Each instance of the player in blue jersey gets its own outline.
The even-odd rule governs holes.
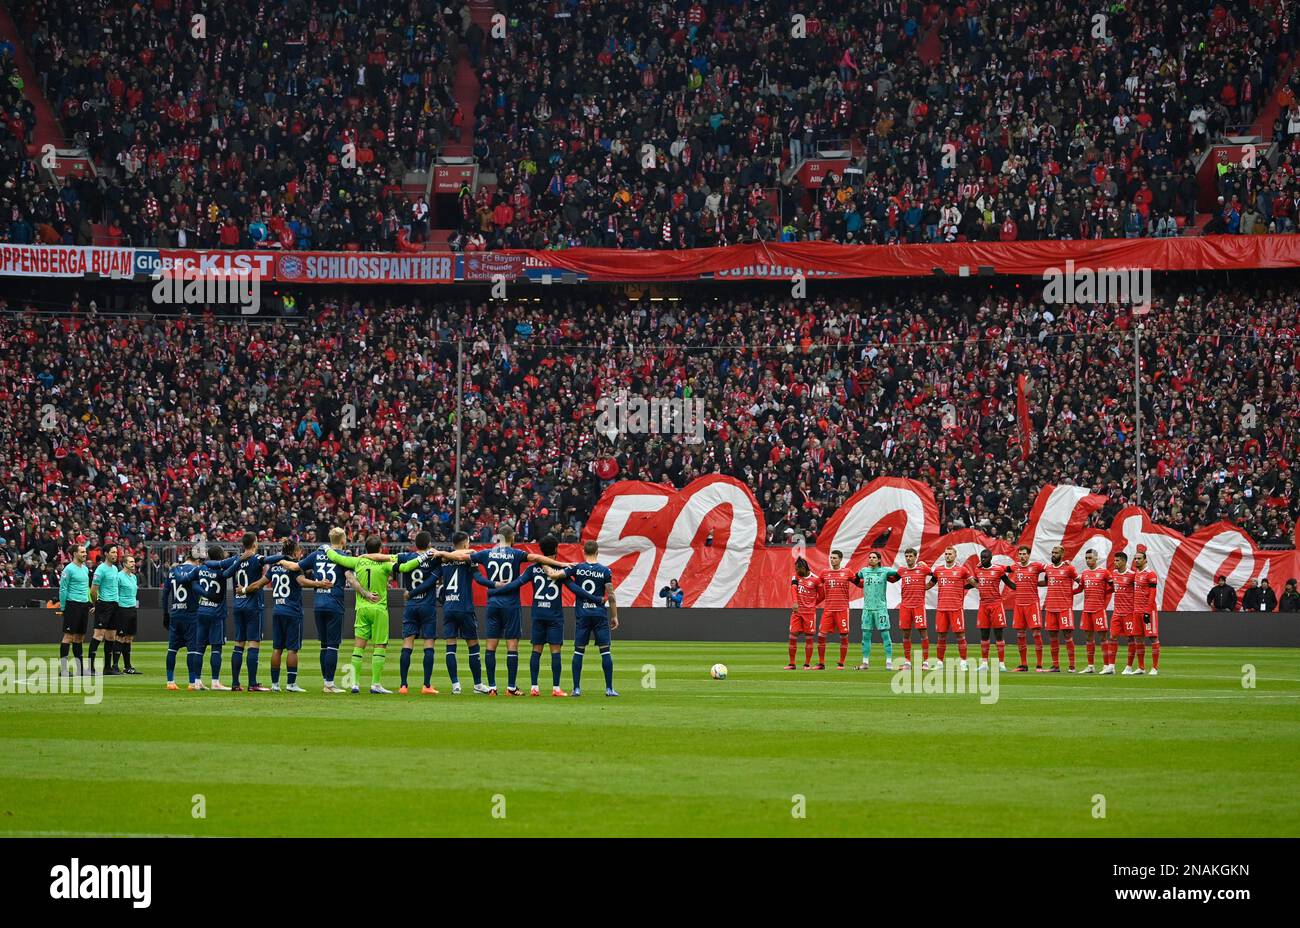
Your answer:
[[[612,697],[620,695],[613,688],[613,663],[611,649],[611,631],[618,629],[618,615],[611,569],[597,561],[598,546],[595,540],[589,540],[584,545],[585,562],[558,570],[547,570],[548,575],[553,579],[563,579],[567,587],[574,592],[576,597],[581,593],[587,594],[575,600],[575,631],[572,664],[573,684],[572,697],[581,696],[580,683],[584,653],[588,643],[593,637],[600,651],[606,686],[606,695]]]
[[[530,659],[530,696],[540,696],[539,675],[543,648],[549,646],[551,654],[552,696],[561,697],[569,695],[561,689],[562,660],[561,656],[564,628],[564,615],[560,581],[547,575],[545,566],[533,564],[528,566],[518,578],[498,592],[503,593],[527,583],[533,584],[533,597],[530,612],[530,633],[532,648]],[[549,534],[539,542],[540,553],[554,559],[558,550],[558,540]],[[598,600],[579,590],[574,596],[600,606],[604,600]]]
[[[302,589],[327,590],[333,586],[331,580],[313,580],[308,571],[307,559],[299,560],[302,549],[296,540],[288,539],[283,542],[281,559],[267,570],[267,574],[253,586],[253,590],[269,585],[272,598],[273,650],[271,661],[271,691],[280,692],[279,680],[282,659],[287,654],[287,692],[306,692],[297,684],[298,654],[302,643],[304,619]]]
[[[179,690],[174,678],[177,651],[184,646],[187,651],[189,690],[204,690],[201,680],[201,651],[198,645],[197,598],[193,586],[201,560],[196,550],[191,550],[188,561],[171,568],[162,589],[163,623],[169,634],[166,662],[167,690]]]
[[[234,632],[232,648],[232,691],[242,691],[240,679],[243,662],[247,659],[249,691],[266,691],[256,681],[265,610],[262,588],[258,583],[264,576],[264,569],[277,563],[283,558],[282,553],[264,556],[257,553],[257,535],[247,531],[242,538],[242,553],[238,557],[233,576],[234,586]]]
[[[314,580],[326,582],[327,586],[317,589],[314,602],[314,617],[320,644],[320,668],[324,683],[323,692],[332,694],[345,693],[348,689],[335,683],[344,625],[345,593],[349,586],[356,591],[357,596],[369,602],[377,602],[377,598],[357,584],[354,573],[332,562],[326,554],[326,548],[322,547],[308,554],[301,562],[304,570]],[[346,532],[340,527],[333,527],[328,534],[329,545],[342,551],[346,544]]]
[[[496,651],[499,640],[505,638],[507,645],[508,696],[524,696],[517,686],[518,658],[518,645],[522,632],[522,609],[518,586],[511,587],[512,582],[520,576],[526,563],[535,563],[561,569],[569,565],[541,554],[530,553],[513,547],[515,536],[513,527],[503,524],[497,532],[501,542],[495,547],[463,555],[473,563],[483,567],[490,583],[485,619],[486,629],[486,644],[485,665],[487,680],[486,694],[496,696]],[[461,552],[443,553],[445,559],[461,559]]]
[[[472,594],[472,584],[477,583],[490,588],[494,585],[469,562],[469,536],[463,532],[457,532],[452,536],[453,552],[438,551],[434,554],[441,561],[438,598],[443,608],[443,637],[445,644],[445,658],[453,695],[459,695],[462,689],[458,679],[457,646],[458,639],[466,640],[469,665],[474,681],[474,693],[487,693],[487,687],[483,684],[476,616]]]
[[[398,693],[405,694],[409,693],[408,678],[416,636],[424,638],[422,695],[437,695],[439,691],[431,685],[436,652],[437,626],[437,590],[441,572],[436,562],[436,553],[431,545],[431,537],[428,532],[422,531],[415,536],[415,551],[397,555],[398,566],[414,559],[420,559],[424,562],[406,574],[399,574],[405,594],[402,629],[403,643],[400,659],[400,683]]]
[[[223,549],[217,545],[208,545],[208,560],[199,566],[193,582],[193,587],[198,597],[196,614],[198,629],[197,644],[201,653],[204,648],[211,648],[210,664],[211,674],[210,690],[229,691],[230,687],[221,682],[222,648],[225,642],[226,600],[227,581],[234,575],[239,559],[235,557],[225,559]]]

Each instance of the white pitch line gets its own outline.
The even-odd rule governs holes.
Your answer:
[[[1185,694],[1165,696],[1137,695],[1122,694],[1100,696],[1104,701],[1165,701],[1210,700],[1275,699],[1300,699],[1300,694],[1257,694],[1225,695]],[[819,694],[818,698],[851,700],[870,699],[897,699],[903,696],[919,696],[957,698],[976,697],[984,695],[974,690],[965,693],[879,694],[870,693],[860,694]],[[1078,701],[1077,697],[1019,694],[1005,698],[1044,701]],[[724,699],[723,694],[670,694],[673,698]],[[747,698],[755,695],[779,698],[802,694],[746,694]],[[999,702],[1004,700],[1000,694]]]
[[[0,832],[0,835],[7,837],[75,837],[98,838],[185,838],[202,837],[197,835],[187,834],[137,833],[113,832],[109,833],[63,830],[21,830]]]

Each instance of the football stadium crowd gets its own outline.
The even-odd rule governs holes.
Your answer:
[[[296,316],[246,319],[177,315],[105,316],[79,301],[55,314],[0,301],[0,528],[10,576],[29,551],[64,558],[67,540],[235,538],[249,526],[262,527],[267,541],[294,534],[312,541],[337,520],[350,518],[349,534],[377,533],[401,542],[422,526],[439,539],[451,535],[454,509],[456,342],[463,339],[465,362],[463,524],[483,542],[502,518],[518,518],[521,540],[554,532],[573,539],[609,480],[637,479],[683,486],[701,474],[728,473],[750,486],[763,507],[772,544],[803,532],[809,539],[850,495],[878,474],[917,477],[935,488],[944,530],[974,525],[1003,538],[1017,535],[1042,484],[1072,481],[1112,496],[1099,525],[1133,498],[1132,315],[1115,306],[1048,307],[1011,282],[955,288],[926,283],[838,289],[800,302],[780,294],[711,292],[678,300],[635,299],[609,292],[567,298],[406,302],[303,298]],[[1184,532],[1227,518],[1265,544],[1289,545],[1300,502],[1295,491],[1293,434],[1300,409],[1300,304],[1293,281],[1277,277],[1229,288],[1183,281],[1160,286],[1143,345],[1145,481],[1142,500],[1159,522]],[[623,392],[648,397],[696,396],[705,404],[703,442],[662,434],[599,435],[597,401]],[[1023,461],[1016,382],[1027,376],[1033,448]]]
[[[501,1],[506,38],[487,36],[461,0],[387,0],[356,6],[314,0],[280,3],[235,2],[205,10],[207,39],[193,40],[190,4],[19,0],[9,5],[64,129],[106,169],[99,179],[47,183],[28,170],[0,193],[0,236],[10,241],[89,243],[94,222],[106,217],[111,239],[139,246],[389,249],[423,236],[427,203],[410,201],[399,188],[405,171],[427,168],[450,141],[464,139],[493,185],[462,193],[455,248],[568,247],[684,248],[766,239],[877,243],[1176,235],[1197,216],[1194,157],[1228,129],[1249,125],[1278,93],[1279,163],[1223,171],[1218,181],[1224,200],[1208,229],[1234,233],[1294,231],[1300,191],[1293,172],[1300,153],[1300,112],[1289,76],[1298,20],[1283,0],[1227,0],[1191,6],[1149,0],[1080,4],[1059,0],[867,3],[850,0]],[[807,191],[790,170],[829,139],[848,140],[854,167]],[[477,73],[479,99],[455,100],[456,69],[463,56]],[[347,145],[356,145],[357,167],[344,166]]]
[[[381,0],[364,4],[231,2],[204,8],[206,39],[194,39],[192,14],[200,12],[192,3],[52,0],[19,0],[9,5],[65,133],[107,170],[103,178],[52,184],[30,178],[7,192],[3,220],[11,241],[89,243],[90,224],[106,216],[115,242],[178,247],[272,247],[336,250],[353,244],[369,251],[394,247],[399,221],[409,223],[410,204],[400,189],[405,171],[426,169],[445,142],[459,137],[464,116],[449,90],[460,56],[478,57],[482,34],[460,0]]]

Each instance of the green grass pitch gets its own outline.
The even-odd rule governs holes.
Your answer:
[[[615,646],[617,700],[604,698],[599,663],[588,661],[583,699],[450,696],[440,646],[435,674],[437,697],[323,695],[314,644],[302,652],[304,694],[165,692],[162,644],[136,645],[136,662],[145,675],[107,679],[101,705],[85,706],[80,696],[10,692],[0,695],[0,835],[338,836],[837,835],[1295,836],[1300,833],[1300,795],[1295,788],[1300,737],[1300,651],[1165,648],[1160,677],[1001,675],[998,702],[985,706],[973,695],[895,695],[887,671],[785,672],[782,644],[619,642]],[[396,689],[398,647],[392,647],[384,682]],[[730,679],[714,682],[707,671],[716,660],[729,665]],[[29,646],[28,657],[56,657],[55,646]],[[1255,688],[1242,687],[1244,664],[1255,666]],[[5,646],[0,659],[15,659],[17,647]],[[269,681],[269,648],[259,674]],[[462,682],[470,680],[462,646]]]

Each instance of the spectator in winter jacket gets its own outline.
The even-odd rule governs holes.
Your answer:
[[[1235,611],[1237,607],[1237,594],[1226,582],[1226,576],[1220,576],[1216,578],[1216,583],[1207,596],[1207,605],[1215,612],[1229,611]]]
[[[1297,590],[1297,583],[1295,579],[1288,579],[1285,583],[1279,606],[1279,612],[1290,613],[1300,612],[1300,590]]]
[[[1254,580],[1249,581],[1247,588],[1242,600],[1242,611],[1251,612],[1271,612],[1276,610],[1277,606],[1276,594],[1269,585],[1268,580],[1264,578],[1257,587]]]

